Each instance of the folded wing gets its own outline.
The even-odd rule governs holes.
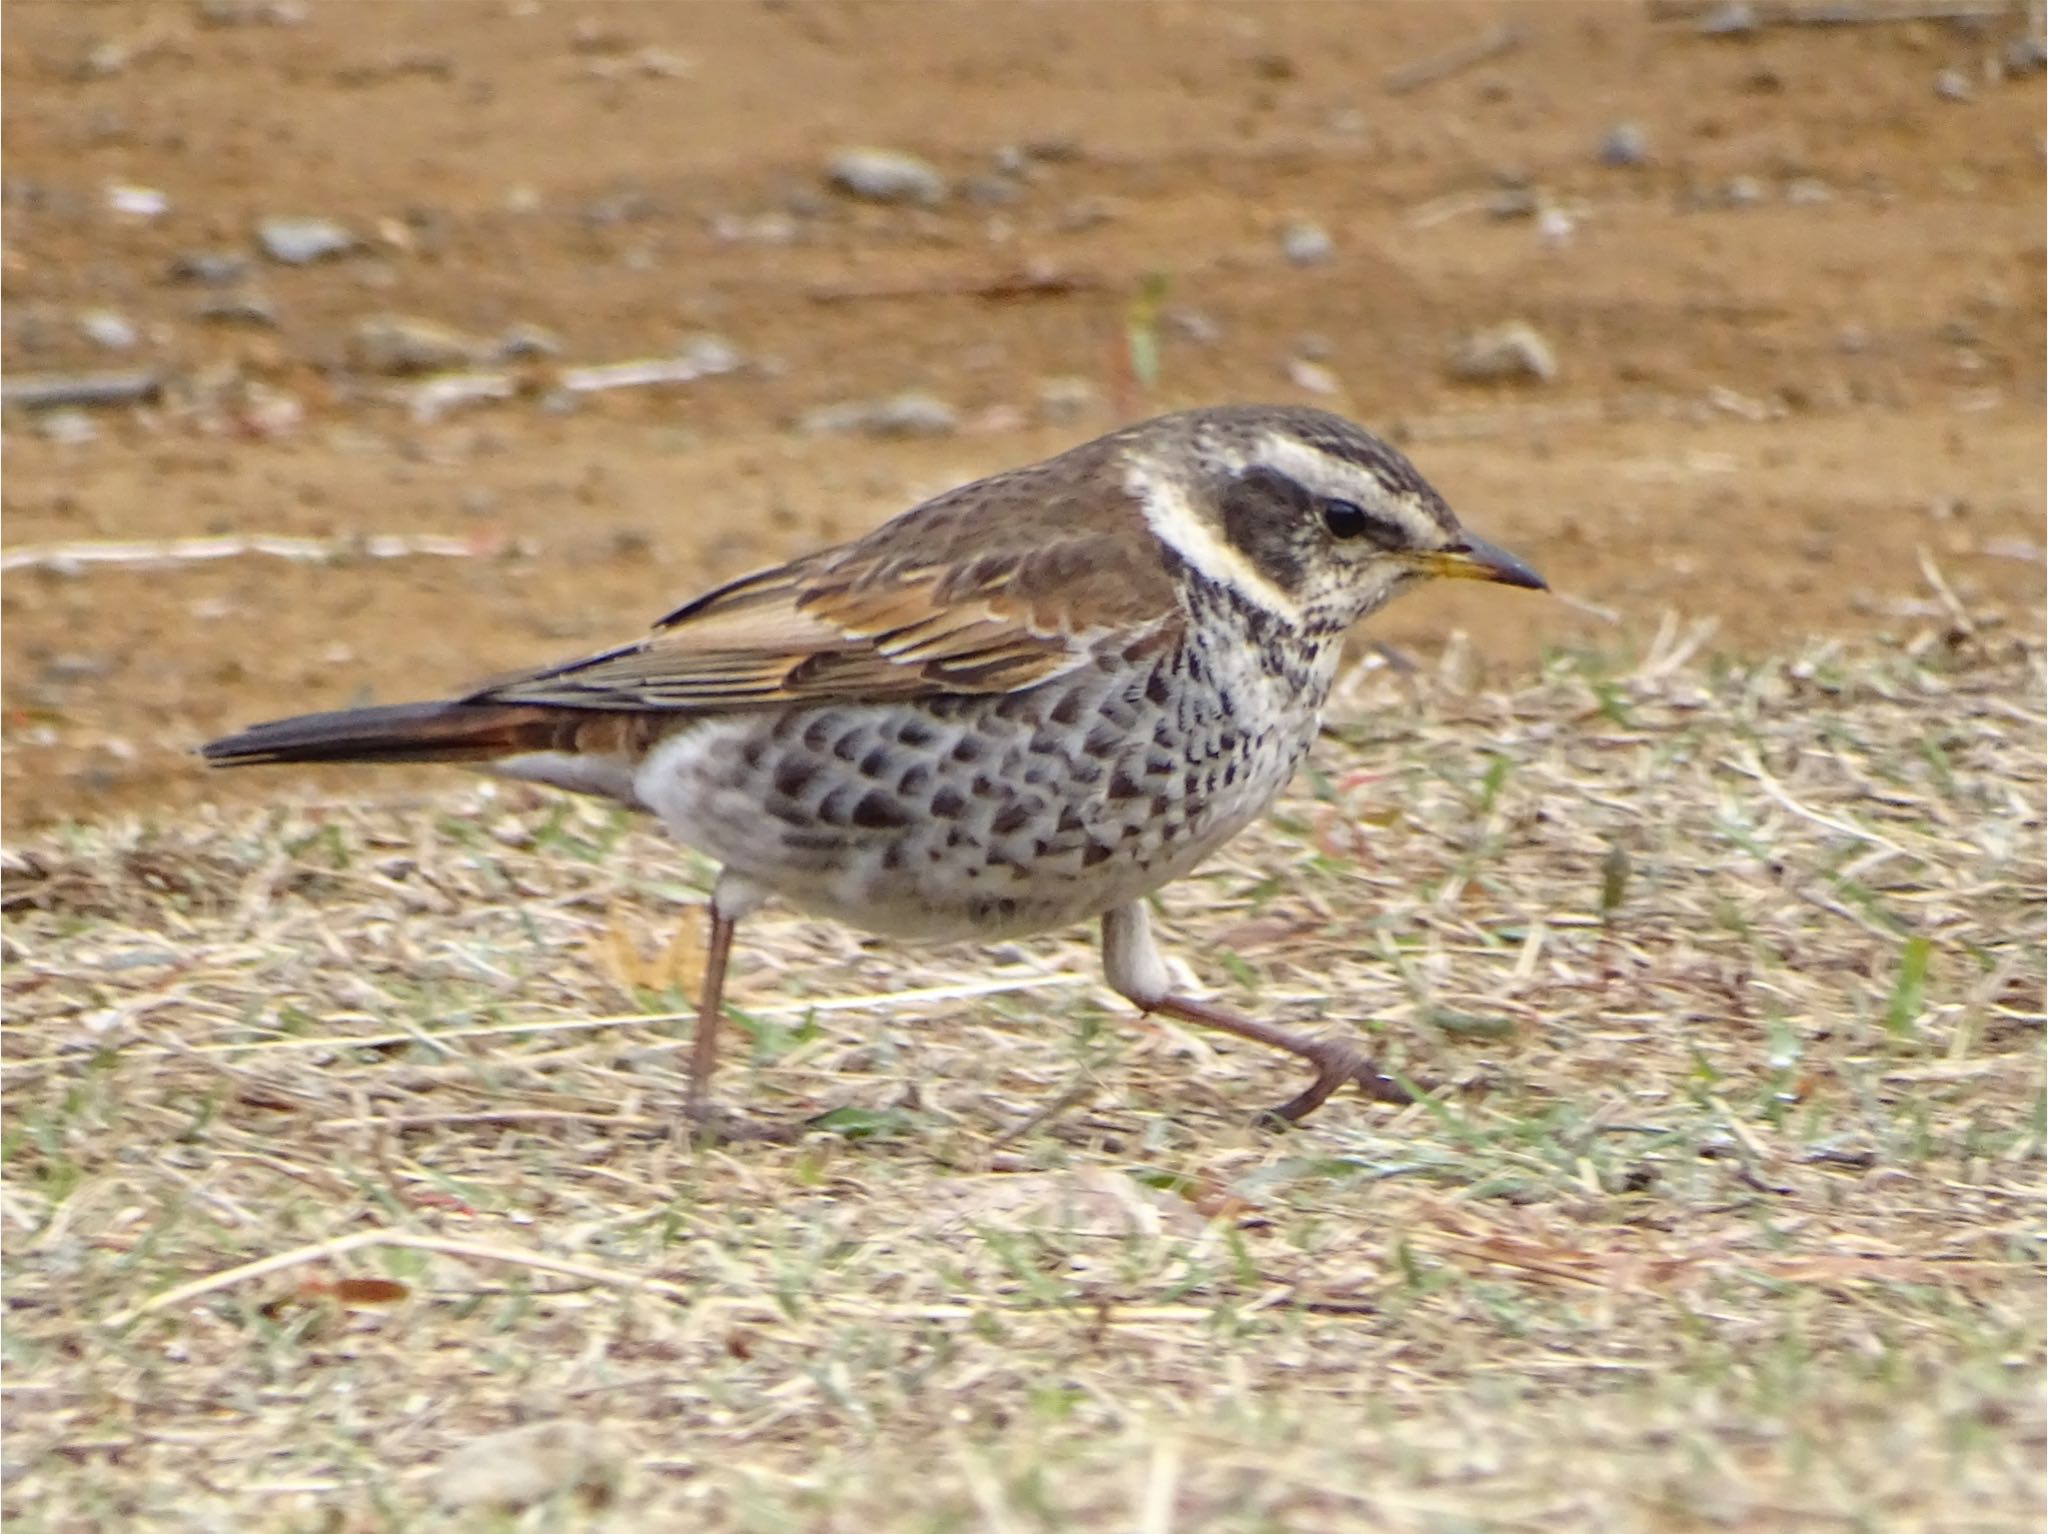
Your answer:
[[[882,701],[946,693],[999,693],[1036,685],[1087,661],[1095,644],[1114,631],[1140,643],[1178,617],[1169,604],[1142,590],[1142,573],[1112,536],[1076,534],[1027,550],[983,554],[964,564],[944,558],[904,557],[858,545],[735,580],[669,615],[642,641],[493,685],[468,700],[627,711],[731,710],[827,700]]]

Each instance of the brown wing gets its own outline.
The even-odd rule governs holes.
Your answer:
[[[667,615],[645,641],[491,686],[470,700],[626,711],[721,710],[826,700],[873,701],[948,693],[996,693],[1032,686],[1085,661],[1091,643],[1111,632],[1163,636],[1177,616],[1172,588],[1154,555],[1136,507],[1082,455],[1101,452],[1099,442],[1042,464],[969,485],[925,503],[852,544],[733,581]]]

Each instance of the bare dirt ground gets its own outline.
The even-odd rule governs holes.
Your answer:
[[[627,636],[703,583],[861,530],[927,491],[1045,453],[1155,407],[1254,397],[1327,403],[1401,435],[1464,517],[1624,624],[1480,591],[1428,593],[1384,616],[1374,634],[1426,655],[1462,628],[1485,660],[1516,666],[1547,644],[1623,644],[1669,610],[1716,618],[1734,650],[1805,634],[1898,629],[1931,601],[1923,550],[1964,598],[2032,612],[2042,591],[2042,76],[2000,64],[2020,20],[1767,28],[1723,38],[1636,5],[978,5],[26,3],[7,12],[5,362],[9,372],[149,366],[172,381],[160,406],[5,422],[7,546],[228,534],[443,534],[505,557],[14,570],[5,583],[4,786],[8,826],[280,790],[275,778],[203,778],[183,754],[198,739],[279,711],[439,691]],[[560,363],[525,364],[526,394],[419,422],[349,345],[364,318],[387,312],[491,337],[524,322],[561,338]],[[549,368],[667,354],[708,332],[738,351],[740,369],[689,385],[588,394],[551,410]],[[934,208],[858,205],[823,188],[826,156],[868,142],[924,155],[956,188]],[[950,403],[959,429],[909,442],[792,430],[808,410],[917,389]],[[1458,382],[1445,357],[1468,331],[1520,318],[1544,334],[1559,366],[1550,386]],[[254,255],[253,221],[288,214],[333,218],[362,239],[354,253],[301,267]],[[1168,282],[1152,389],[1123,386],[1126,320],[1148,274]],[[1507,24],[1522,40],[1494,58],[1399,91],[1389,78]],[[247,254],[250,274],[222,289],[172,277],[181,255]],[[1327,262],[1292,265],[1279,235],[1301,218],[1329,235]],[[137,332],[125,353],[89,341],[80,316],[111,308]],[[1604,164],[1602,137],[1623,122],[1641,129],[1643,164]],[[168,211],[145,218],[109,206],[111,187],[160,191]]]
[[[24,1531],[800,1530],[1982,1531],[2034,1528],[2043,1498],[2043,215],[2039,19],[2015,8],[1851,0],[1858,23],[1810,26],[1796,7],[1653,5],[785,5],[353,0],[8,3],[4,13],[4,791],[1,1516]],[[775,910],[746,924],[721,1093],[798,1140],[701,1148],[675,1132],[707,865],[604,807],[442,775],[202,776],[184,753],[208,734],[279,712],[432,692],[625,636],[706,581],[861,530],[922,494],[1168,406],[1251,397],[1328,403],[1397,435],[1473,526],[1528,557],[1573,601],[1431,591],[1384,613],[1371,634],[1418,664],[1350,672],[1314,764],[1267,821],[1162,898],[1170,947],[1222,1001],[1298,1025],[1353,1029],[1429,1093],[1403,1109],[1341,1096],[1288,1136],[1247,1121],[1301,1083],[1265,1053],[1133,1016],[1102,989],[1087,933],[920,952]],[[871,205],[825,187],[827,156],[852,143],[914,152],[950,183],[933,206]],[[1462,337],[1511,320],[1548,342],[1555,378],[1472,382],[1447,366]],[[912,391],[946,403],[944,429],[903,437],[817,430],[813,411]],[[20,389],[108,368],[152,373],[141,405],[25,409]],[[491,397],[454,404],[363,347],[377,315]],[[303,266],[258,251],[258,219],[332,219],[354,247]],[[738,363],[688,382],[591,390],[593,364],[680,357]],[[333,558],[161,559],[171,539],[309,539]],[[499,361],[488,337],[547,329],[560,353]]]

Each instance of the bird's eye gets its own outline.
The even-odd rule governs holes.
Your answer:
[[[1322,517],[1327,530],[1336,539],[1351,539],[1364,535],[1370,528],[1372,519],[1357,503],[1339,499],[1328,499],[1322,503]]]

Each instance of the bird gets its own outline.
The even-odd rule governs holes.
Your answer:
[[[1314,1076],[1267,1118],[1291,1125],[1350,1082],[1387,1101],[1406,1096],[1356,1045],[1243,1015],[1179,990],[1151,932],[1146,897],[1189,872],[1258,817],[1288,783],[1315,740],[1350,628],[1403,591],[1436,577],[1474,579],[1543,592],[1547,583],[1516,556],[1468,532],[1404,454],[1360,425],[1320,408],[1228,404],[1167,413],[930,497],[857,538],[718,585],[662,616],[642,638],[441,700],[350,708],[264,722],[199,748],[216,765],[452,762],[651,812],[674,838],[717,862],[683,1110],[710,1125],[726,973],[738,924],[772,899],[889,939],[993,941],[1097,921],[1106,983],[1144,1013],[1201,1025],[1298,1056]]]

